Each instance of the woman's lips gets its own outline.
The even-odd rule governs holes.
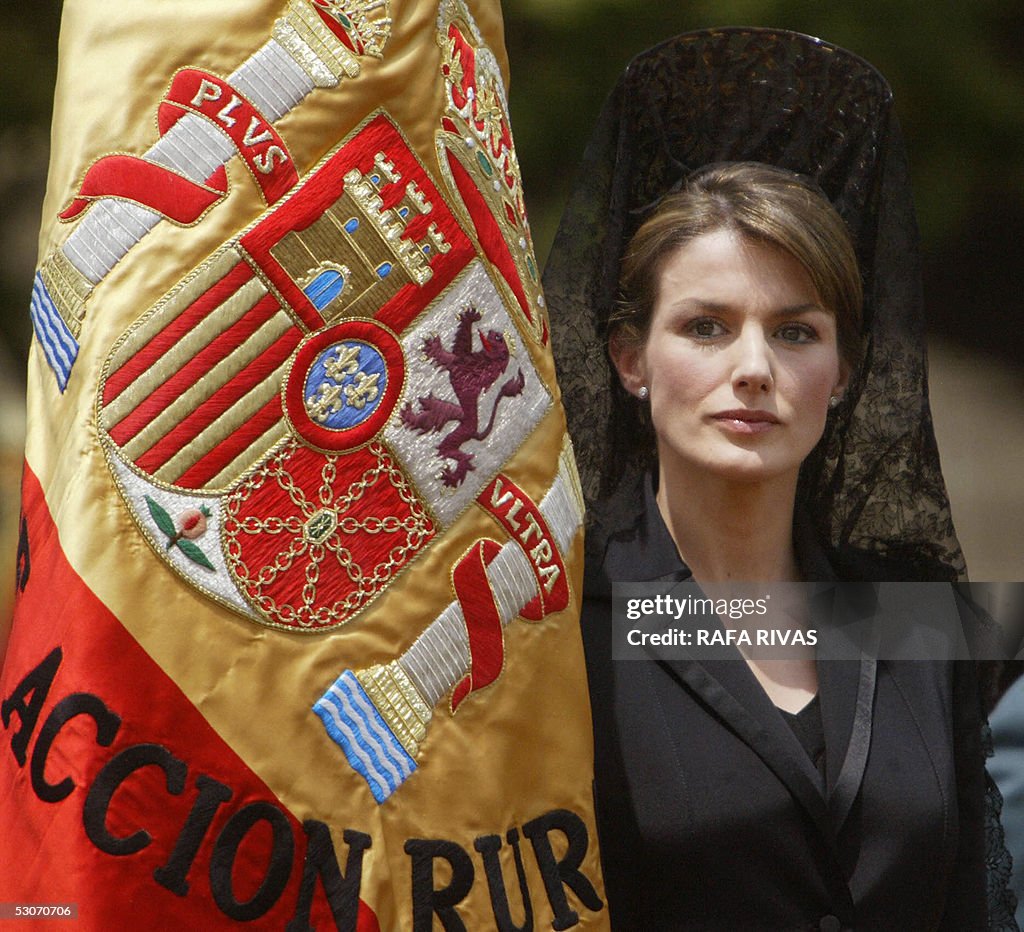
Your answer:
[[[779,419],[772,413],[760,410],[737,409],[720,412],[713,415],[712,419],[726,430],[740,434],[756,434],[765,432],[780,424]]]

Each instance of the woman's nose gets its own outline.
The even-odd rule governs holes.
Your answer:
[[[732,380],[735,389],[765,393],[770,392],[774,386],[771,352],[764,334],[759,328],[745,328],[734,344],[735,359]]]

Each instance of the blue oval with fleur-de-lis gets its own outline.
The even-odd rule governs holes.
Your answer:
[[[371,416],[384,397],[387,380],[386,364],[380,352],[371,344],[358,340],[348,340],[333,344],[317,355],[306,376],[304,396],[305,412],[315,424],[330,430],[346,430],[361,424]]]

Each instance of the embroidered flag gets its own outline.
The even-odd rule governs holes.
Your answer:
[[[493,0],[267,0],[246,4],[111,4],[87,0],[65,7],[48,192],[30,310],[35,331],[15,624],[0,681],[3,900],[74,905],[88,928],[162,927],[399,930],[607,927],[592,809],[590,723],[577,621],[583,504],[554,378],[546,320],[508,117],[500,11]]]

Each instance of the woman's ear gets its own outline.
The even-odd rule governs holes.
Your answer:
[[[625,334],[620,328],[609,338],[609,354],[625,390],[634,396],[639,396],[640,389],[647,386],[646,372],[643,355],[643,344],[630,335]]]

